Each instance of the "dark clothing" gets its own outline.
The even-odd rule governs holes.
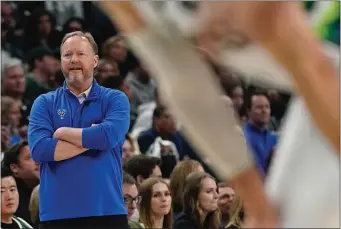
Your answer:
[[[30,225],[24,220],[19,217],[15,216],[13,216],[12,219],[12,223],[9,224],[1,222],[1,228],[19,229],[30,229],[32,228],[31,225]]]
[[[39,229],[95,229],[93,228],[100,229],[111,229],[116,228],[125,229],[129,229],[127,216],[125,215],[114,215],[110,216],[103,216],[91,217],[77,218],[58,220],[40,222]]]
[[[32,192],[34,188],[35,187],[29,187],[23,180],[19,178],[15,178],[18,189],[19,197],[19,205],[17,210],[15,214],[16,216],[21,218],[31,225],[32,225],[29,209],[29,204],[31,197]]]
[[[195,222],[192,220],[190,215],[185,213],[180,213],[176,219],[174,221],[173,229],[202,229],[200,225],[199,225]]]
[[[169,134],[167,137],[163,136],[162,137],[163,140],[168,140],[174,143],[178,151],[180,160],[182,160],[186,155],[192,158],[193,154],[196,154],[189,147],[188,143],[186,141],[181,135],[178,131],[177,133],[173,134]],[[141,134],[138,138],[138,143],[141,153],[146,153],[150,146],[155,142],[156,138],[160,136],[160,132],[159,134],[155,129],[152,128],[142,133]]]
[[[19,229],[20,228],[18,224],[14,221],[13,220],[11,224],[3,223],[1,221],[1,228],[6,228],[15,229]]]

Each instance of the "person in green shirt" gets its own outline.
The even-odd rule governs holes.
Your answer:
[[[52,90],[49,86],[49,79],[54,76],[60,67],[60,61],[55,57],[55,53],[51,50],[46,47],[42,46],[43,47],[38,47],[33,49],[29,52],[27,56],[27,60],[29,67],[29,72],[26,76],[26,88],[23,97],[31,103],[36,99],[39,95],[44,94]]]

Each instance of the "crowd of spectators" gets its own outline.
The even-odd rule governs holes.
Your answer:
[[[128,213],[129,225],[133,228],[201,228],[239,228],[243,221],[243,204],[231,185],[217,180],[208,158],[202,158],[196,148],[189,141],[183,133],[183,124],[178,122],[164,101],[160,98],[158,86],[149,73],[129,49],[123,37],[119,34],[106,15],[91,2],[59,2],[55,1],[29,2],[1,2],[1,84],[2,88],[1,101],[1,155],[2,159],[1,196],[1,210],[2,226],[11,225],[18,225],[22,228],[36,227],[39,222],[39,165],[32,160],[27,141],[27,129],[31,107],[35,99],[40,95],[54,90],[63,85],[64,77],[60,67],[60,46],[63,36],[67,33],[80,30],[91,33],[100,48],[100,60],[96,70],[95,78],[100,85],[124,92],[130,101],[130,128],[122,148],[122,168],[125,172],[123,180],[123,191],[125,203]],[[240,122],[240,128],[244,134],[261,172],[266,175],[275,148],[280,136],[279,129],[291,95],[281,93],[274,89],[263,89],[236,80],[227,82],[221,81],[225,93],[222,97],[228,106],[233,107]]]

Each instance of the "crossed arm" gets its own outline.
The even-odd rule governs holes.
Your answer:
[[[84,152],[89,149],[104,150],[112,148],[123,139],[129,127],[129,104],[128,100],[124,94],[120,92],[116,94],[113,94],[110,102],[109,103],[108,110],[102,123],[100,124],[85,128],[79,128],[61,127],[54,132],[51,118],[48,113],[47,108],[47,102],[45,96],[40,96],[34,103],[31,113],[28,134],[28,139],[32,157],[36,162],[59,161],[69,159],[74,157]]]

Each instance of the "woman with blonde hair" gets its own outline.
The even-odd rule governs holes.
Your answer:
[[[20,109],[22,104],[20,100],[16,100],[11,97],[7,96],[2,96],[1,99],[1,125],[8,126],[11,136],[11,140],[10,145],[13,145],[19,142],[21,139],[19,132],[20,121],[21,117],[21,111]]]
[[[39,189],[40,185],[37,185],[33,190],[31,196],[29,204],[29,210],[32,222],[34,227],[38,227],[40,221],[39,216]]]
[[[173,201],[172,206],[173,204],[173,208],[174,220],[183,210],[183,194],[187,176],[191,173],[194,172],[205,171],[200,163],[200,162],[193,160],[185,160],[180,162],[174,167],[174,168],[171,174],[170,179],[170,188],[172,195]]]
[[[215,180],[212,176],[207,173],[203,172],[194,172],[187,176],[184,192],[183,203],[183,211],[178,217],[175,221],[173,229],[217,229],[221,228],[221,219],[220,212],[218,208],[218,189],[217,184]]]
[[[126,42],[124,36],[120,35],[116,35],[111,37],[106,40],[102,46],[102,55],[104,59],[110,62],[116,62],[118,65],[121,77],[124,79],[132,67],[131,66],[135,64],[132,60],[131,55],[128,50]]]
[[[139,221],[144,227],[149,228],[172,228],[172,214],[171,205],[172,199],[169,187],[167,183],[162,178],[156,177],[151,177],[144,181],[139,188],[139,194],[141,197],[141,201],[139,205],[139,213],[140,217]]]
[[[234,198],[229,210],[229,223],[223,228],[233,229],[242,227],[243,217],[243,203],[239,196],[237,194]]]

